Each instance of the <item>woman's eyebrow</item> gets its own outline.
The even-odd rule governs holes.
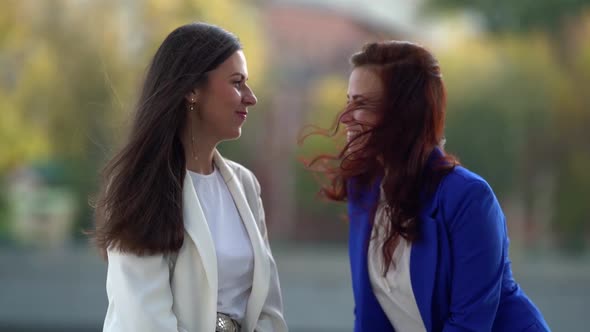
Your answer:
[[[361,99],[366,99],[366,97],[361,94],[356,94],[351,97],[347,94],[347,98],[350,99],[352,99],[354,101]]]
[[[245,80],[243,79],[247,79],[246,78],[244,74],[239,72],[236,72],[232,74],[228,77],[239,76],[240,76],[240,79]]]

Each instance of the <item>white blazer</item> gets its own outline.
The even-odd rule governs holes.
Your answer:
[[[190,177],[186,173],[183,186],[183,212],[185,231],[184,242],[175,260],[163,255],[141,256],[108,250],[108,268],[106,286],[109,304],[103,328],[103,332],[215,332],[218,284],[216,251],[208,226]],[[260,195],[260,185],[251,171],[236,163],[225,159],[215,150],[214,161],[225,181],[233,198],[251,241],[254,257],[253,285],[240,331],[253,332],[287,331],[277,270],[270,248],[266,231],[264,212]]]

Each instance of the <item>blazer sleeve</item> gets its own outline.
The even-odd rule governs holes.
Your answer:
[[[503,240],[506,235],[504,229],[504,217],[500,207],[489,185],[482,180],[475,180],[466,184],[453,193],[448,208],[446,220],[450,239],[452,275],[450,301],[450,314],[445,323],[443,332],[466,331],[491,331],[500,300],[504,255]]]
[[[103,332],[141,331],[146,332],[183,332],[177,326],[177,319],[172,309],[173,299],[169,281],[169,267],[167,258],[163,255],[143,256],[120,252],[116,250],[108,250],[107,291],[109,306]]]
[[[275,261],[272,254],[266,227],[264,210],[261,198],[261,190],[259,182],[253,174],[250,174],[252,178],[256,193],[256,199],[258,213],[257,215],[258,219],[257,222],[262,236],[265,242],[270,262],[271,271],[269,291],[261,312],[260,316],[255,329],[256,332],[279,332],[288,331],[287,325],[283,315],[283,304],[280,285],[278,272]]]

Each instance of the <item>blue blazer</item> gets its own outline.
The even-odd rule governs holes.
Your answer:
[[[509,243],[504,215],[491,188],[482,178],[462,167],[458,166],[442,180],[434,193],[423,199],[420,217],[421,226],[418,239],[412,243],[410,269],[412,289],[426,330],[430,332],[473,331],[550,331],[539,311],[519,287],[512,276],[508,254]],[[380,190],[380,180],[370,188],[359,189],[352,180],[348,187],[348,211],[350,219],[349,238],[349,252],[355,307],[355,332],[395,331],[379,304],[372,290],[367,265],[367,251],[371,230],[371,208],[377,201]]]

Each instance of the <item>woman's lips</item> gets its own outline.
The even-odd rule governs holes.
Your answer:
[[[236,111],[236,113],[242,120],[246,120],[247,118],[247,116],[248,112],[246,111]]]

